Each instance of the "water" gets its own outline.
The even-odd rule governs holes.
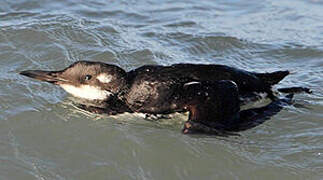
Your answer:
[[[0,179],[56,179],[60,180],[83,179],[291,179],[323,179],[323,30],[323,1],[319,0],[220,1],[214,2],[210,0],[196,1],[172,1],[140,0],[108,1],[102,0],[80,1],[20,0],[16,1],[0,0]],[[188,136],[180,133],[183,118],[178,116],[169,121],[155,122],[127,114],[117,117],[90,114],[77,109],[64,91],[52,85],[28,79],[17,74],[20,70],[33,69],[60,69],[78,60],[90,60],[116,64],[128,70],[147,64],[159,64],[166,65],[183,62],[224,64],[259,72],[290,69],[293,73],[281,82],[278,87],[299,86],[308,86],[315,92],[311,95],[305,94],[295,95],[295,105],[286,108],[265,123],[241,133],[239,137]]]

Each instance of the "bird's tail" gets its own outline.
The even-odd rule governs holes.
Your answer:
[[[265,82],[270,86],[277,84],[279,82],[285,77],[289,74],[289,71],[274,71],[276,72],[266,73],[257,73],[256,76],[263,80]]]
[[[277,89],[279,92],[284,93],[294,93],[292,94],[296,93],[300,93],[304,92],[310,94],[312,94],[312,90],[308,88],[304,87],[289,87],[287,88],[281,88]]]

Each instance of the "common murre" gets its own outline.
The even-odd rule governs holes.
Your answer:
[[[100,107],[84,105],[80,105],[81,108],[96,113],[104,113],[112,115],[125,112],[138,112],[150,114],[167,114],[175,112],[189,112],[189,120],[184,124],[183,133],[201,133],[220,134],[224,131],[238,130],[244,128],[244,123],[258,121],[257,123],[275,114],[281,110],[284,103],[290,103],[292,95],[287,96],[281,99],[277,98],[270,88],[290,73],[287,71],[278,71],[270,73],[254,73],[223,65],[183,64],[175,64],[170,66],[150,65],[143,66],[128,72],[117,66],[99,62],[79,61],[62,70],[58,71],[52,71],[30,70],[20,72],[20,74],[36,79],[58,85],[66,91],[74,96],[92,101],[104,102],[105,105]],[[264,107],[244,110],[240,111],[241,97],[249,96],[255,93],[266,93],[272,102]],[[289,89],[285,87],[284,92],[299,91],[308,91],[308,89],[299,87]]]

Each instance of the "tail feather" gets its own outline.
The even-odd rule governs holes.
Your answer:
[[[277,84],[279,82],[285,77],[289,74],[289,71],[275,71],[277,72],[267,73],[257,73],[257,77],[258,77],[268,84],[269,85],[271,86]]]
[[[285,93],[300,93],[304,92],[310,94],[312,94],[312,90],[308,88],[304,87],[290,87],[286,88],[282,88],[276,89],[280,92]]]

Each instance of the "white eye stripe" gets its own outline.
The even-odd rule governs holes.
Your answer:
[[[112,81],[113,77],[110,75],[104,74],[106,73],[102,73],[98,75],[97,78],[101,83],[108,83]]]

